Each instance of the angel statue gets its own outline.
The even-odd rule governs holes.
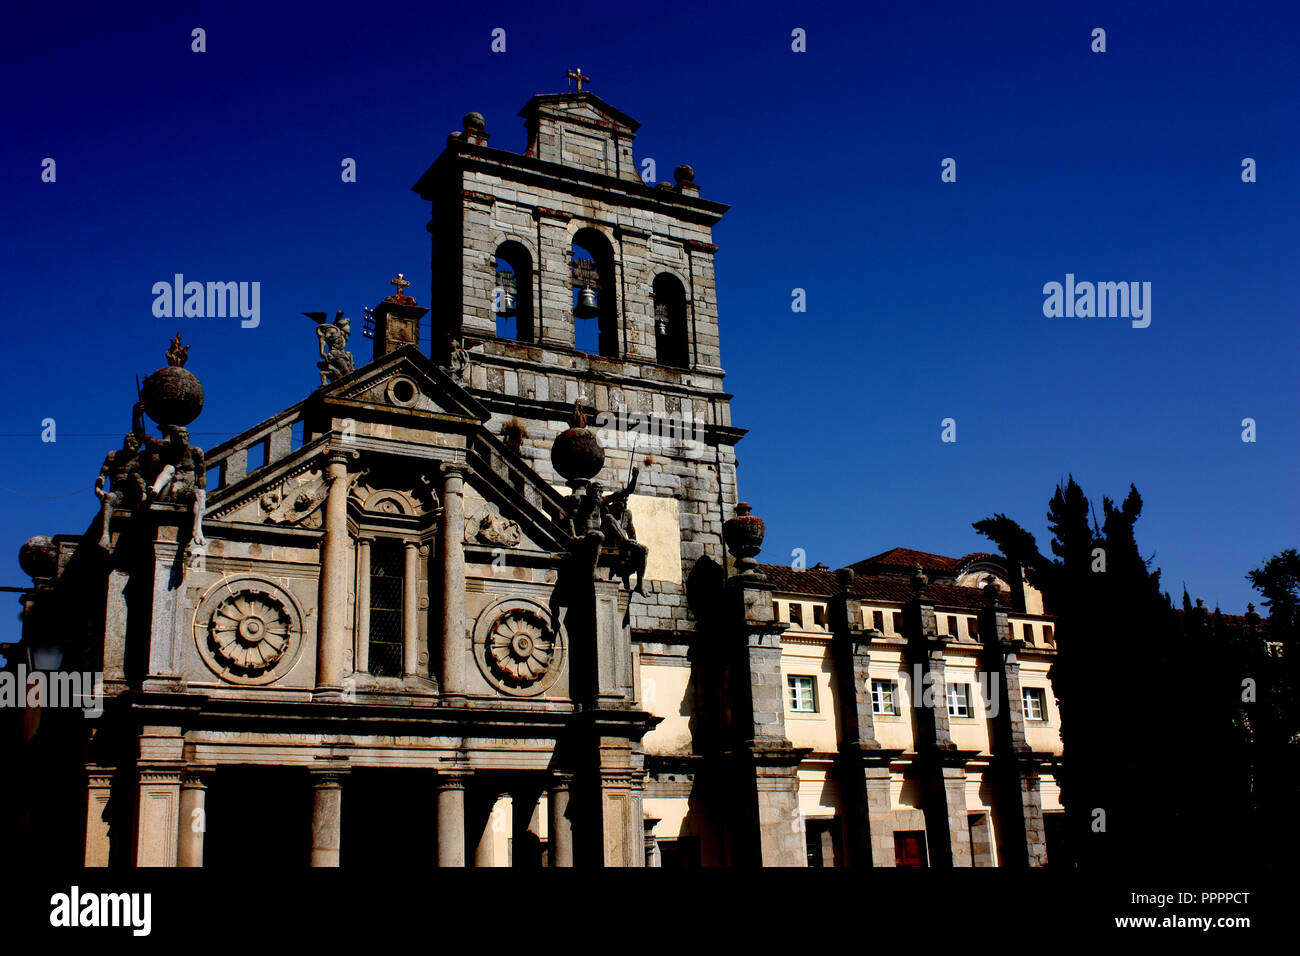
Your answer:
[[[350,321],[341,309],[337,311],[333,324],[326,321],[328,315],[323,312],[304,312],[303,314],[317,323],[317,333],[322,361],[317,363],[321,376],[321,386],[335,381],[353,372],[354,366],[352,353],[344,349],[350,335]]]

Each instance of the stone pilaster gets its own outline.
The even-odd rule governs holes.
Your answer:
[[[192,612],[184,589],[186,552],[190,519],[187,511],[179,505],[154,503],[149,506],[148,516],[153,530],[153,577],[147,669],[142,685],[145,690],[171,690],[180,679],[181,637],[189,628],[189,616]]]
[[[979,628],[983,646],[982,667],[997,684],[996,698],[997,713],[993,720],[992,767],[999,812],[1002,865],[1020,867],[1046,865],[1046,850],[1039,777],[1026,737],[1018,656],[1025,642],[1012,639],[1005,609],[999,606],[997,588],[989,587],[984,590],[989,603],[979,611]]]
[[[951,737],[947,698],[945,652],[948,641],[938,635],[934,607],[923,598],[927,580],[919,568],[912,582],[917,595],[903,607],[908,662],[914,677],[911,705],[916,708],[917,750],[914,772],[922,788],[922,802],[931,865],[937,867],[972,866],[965,800],[965,764],[971,754],[958,751]]]
[[[851,595],[854,576],[851,569],[843,569],[837,573],[841,592],[830,600],[829,614],[840,717],[839,752],[836,767],[844,823],[846,864],[851,867],[894,865],[892,810],[889,791],[890,760],[902,751],[883,751],[875,737],[870,684],[870,641],[880,633],[861,628],[861,603]]]
[[[177,862],[177,841],[184,745],[181,728],[174,726],[144,725],[138,738],[138,759],[136,771],[135,862],[137,866],[175,866]]]
[[[203,866],[204,838],[207,826],[205,801],[207,786],[213,768],[207,767],[187,766],[183,773],[180,795],[180,809],[178,839],[178,867],[199,867]]]
[[[595,660],[595,701],[598,706],[619,706],[636,698],[632,689],[630,629],[625,623],[628,598],[619,581],[598,581],[594,582],[596,611]]]
[[[182,770],[180,764],[160,765],[140,765],[137,769],[138,779],[135,866],[144,867],[173,867],[177,865],[177,840]]]
[[[115,769],[107,767],[87,766],[87,809],[84,854],[84,867],[108,867],[110,855],[110,825],[108,811]]]
[[[319,582],[316,693],[324,697],[341,697],[343,692],[347,598],[346,574],[348,545],[347,510],[348,481],[347,454],[341,451],[332,451],[328,456],[327,473],[328,490],[324,510],[324,535],[321,547],[321,566]]]
[[[311,823],[312,839],[310,865],[314,867],[339,867],[341,844],[342,783],[347,771],[338,767],[318,768],[312,767],[311,771],[313,794],[312,819]]]
[[[463,771],[439,772],[436,785],[437,795],[437,839],[438,867],[464,867],[466,863],[466,822],[465,793],[467,777]]]
[[[403,593],[402,621],[403,627],[403,675],[408,678],[418,676],[419,671],[418,660],[419,623],[418,600],[420,544],[417,540],[411,539],[404,542]]]
[[[538,254],[537,271],[540,293],[536,302],[539,344],[573,349],[575,338],[572,291],[572,278],[569,265],[572,252],[569,229],[570,215],[555,209],[537,208],[532,212],[536,221]]]
[[[785,702],[781,666],[781,635],[787,626],[774,620],[770,586],[761,575],[746,573],[733,576],[725,584],[727,639],[726,684],[731,694],[731,723],[726,757],[728,785],[735,812],[729,821],[732,832],[731,846],[732,864],[743,866],[806,866],[806,851],[798,797],[798,766],[809,750],[793,748],[785,733],[784,714]]]
[[[356,597],[356,618],[354,626],[354,671],[358,673],[368,673],[371,574],[370,565],[371,545],[374,540],[372,536],[358,536],[356,544],[356,562],[357,572]]]
[[[439,545],[442,575],[441,670],[441,689],[444,696],[459,697],[465,694],[468,644],[465,602],[463,483],[468,466],[458,463],[443,464],[442,515],[439,534]]]
[[[602,834],[602,862],[605,867],[644,867],[643,785],[640,772],[633,768],[612,768],[602,767],[599,774],[601,820],[603,825]]]

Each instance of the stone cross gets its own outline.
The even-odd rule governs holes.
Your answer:
[[[567,76],[572,80],[576,80],[577,92],[582,92],[582,82],[590,80],[590,77],[583,75],[580,67],[575,70],[571,70],[567,72]]]
[[[411,284],[409,281],[404,279],[404,274],[399,273],[396,278],[389,280],[391,284],[395,285],[397,288],[396,296],[400,296],[404,294],[404,289]]]

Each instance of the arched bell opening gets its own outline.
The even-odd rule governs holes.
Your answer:
[[[533,276],[532,259],[528,249],[518,242],[512,240],[500,244],[495,253],[496,266],[493,296],[493,307],[496,318],[496,333],[498,337],[529,343],[535,342],[533,303]]]
[[[571,272],[573,281],[573,312],[575,332],[575,349],[611,358],[620,356],[613,250],[608,240],[597,230],[585,227],[576,233],[572,242]]]
[[[686,303],[686,292],[681,282],[676,276],[662,272],[654,279],[652,293],[654,305],[654,323],[656,359],[660,364],[685,369],[689,364],[689,338]]]

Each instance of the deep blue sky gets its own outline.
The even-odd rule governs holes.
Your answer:
[[[1253,596],[1244,572],[1297,541],[1297,344],[1300,71],[1295,4],[1108,3],[752,5],[481,4],[311,4],[296,15],[271,4],[80,5],[7,3],[0,38],[4,133],[0,143],[4,220],[0,298],[6,310],[5,437],[0,440],[0,584],[23,584],[16,549],[30,534],[83,531],[96,511],[90,488],[103,456],[128,428],[135,376],[160,366],[168,338],[180,328],[208,396],[195,441],[208,447],[303,397],[318,385],[314,333],[302,310],[349,310],[359,361],[370,354],[358,320],[402,270],[422,303],[430,292],[428,208],[409,190],[469,109],[484,113],[494,147],[524,148],[520,107],[534,93],[565,90],[565,69],[580,64],[593,91],[641,121],[636,158],[655,157],[662,179],[681,161],[693,164],[704,196],[734,205],[716,232],[722,345],[736,424],[753,429],[739,446],[741,493],[769,523],[765,560],[784,562],[796,546],[834,568],[896,545],[957,555],[986,547],[969,524],[998,510],[1020,519],[1046,544],[1044,508],[1056,482],[1072,472],[1097,503],[1136,484],[1147,502],[1138,540],[1164,570],[1166,584],[1239,612]],[[245,331],[232,319],[154,319],[150,286],[179,272],[193,279],[261,281],[262,326]],[[1045,319],[1041,287],[1070,271],[1080,279],[1152,282],[1153,324],[1141,331],[1118,319]],[[340,183],[341,158],[358,160],[358,183]],[[940,183],[942,158],[957,158],[958,182]],[[956,418],[958,443],[940,443],[940,421]],[[1256,158],[1259,182],[1241,183],[1241,159]],[[207,53],[190,52],[192,27],[207,29]],[[507,53],[490,53],[492,28],[507,29]],[[1107,29],[1107,53],[1089,51],[1092,28]],[[1257,419],[1258,443],[1240,441],[1242,418]],[[790,312],[792,288],[807,289],[808,312]],[[57,419],[58,442],[39,441],[43,418]],[[57,160],[57,183],[40,182],[42,158]],[[807,53],[790,52],[793,28],[807,30]],[[14,614],[0,613],[0,638],[16,632]]]

